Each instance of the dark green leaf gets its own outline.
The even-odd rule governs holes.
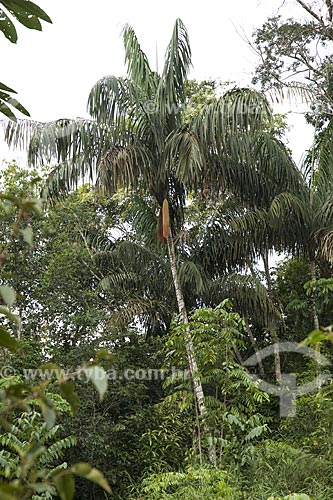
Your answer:
[[[37,401],[41,409],[46,422],[46,426],[47,430],[49,430],[55,425],[56,417],[56,413],[53,402],[49,399],[44,396],[37,397]]]
[[[15,4],[27,12],[47,22],[52,23],[52,21],[50,18],[39,6],[32,2],[28,0],[10,0],[10,2],[13,6]]]
[[[57,478],[54,481],[55,486],[59,494],[61,500],[71,500],[74,498],[75,490],[75,483],[74,478],[72,473],[68,471],[67,473],[61,475]]]
[[[0,7],[0,29],[8,40],[9,40],[13,43],[17,43],[17,33],[14,25],[5,12]]]
[[[16,339],[11,336],[10,333],[1,326],[0,327],[0,346],[5,347],[14,352],[18,350],[19,349],[19,345]]]
[[[69,404],[74,415],[75,414],[76,414],[78,410],[80,405],[80,401],[78,397],[74,392],[74,387],[72,382],[65,382],[61,384],[60,383],[59,389],[61,393],[66,400]]]
[[[75,464],[70,468],[73,473],[85,478],[97,484],[110,494],[111,492],[110,486],[104,475],[97,469],[90,466],[88,463],[79,463]]]
[[[15,16],[18,21],[26,27],[30,29],[34,29],[40,31],[42,30],[42,27],[38,17],[32,14],[31,13],[28,8],[28,2],[20,2],[16,0],[3,0],[2,2],[3,4],[13,16]]]

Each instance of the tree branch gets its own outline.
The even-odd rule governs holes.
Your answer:
[[[311,9],[311,7],[301,0],[296,0],[297,3],[304,9],[321,24],[324,25],[323,19],[316,13]]]
[[[332,0],[326,0],[326,3],[328,11],[328,18],[331,23],[333,19],[333,9]]]

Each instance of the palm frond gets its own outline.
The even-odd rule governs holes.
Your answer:
[[[323,228],[316,233],[317,240],[319,241],[319,244],[321,256],[329,262],[333,264],[333,222],[332,220],[332,225],[329,227]]]
[[[230,298],[236,309],[244,316],[253,320],[255,318],[256,322],[261,324],[261,326],[266,327],[280,319],[280,312],[270,298],[266,288],[260,281],[252,276],[233,273],[213,281],[209,293],[216,298],[218,304],[225,298]]]
[[[140,100],[141,96],[139,90],[130,79],[120,78],[113,76],[106,76],[98,81],[91,89],[88,100],[88,110],[91,116],[99,122],[104,123],[112,123],[120,129],[120,132],[125,129],[126,120],[130,117],[134,105]]]
[[[91,162],[94,158],[96,162],[111,145],[113,140],[113,128],[105,124],[99,124],[93,120],[80,119],[74,120],[66,119],[62,119],[47,123],[42,123],[26,121],[21,121],[8,123],[5,134],[6,141],[10,146],[21,147],[27,147],[29,152],[29,161],[34,165],[40,164],[60,163],[69,159],[74,165],[77,158],[83,157]]]
[[[318,145],[315,146],[315,152],[314,150],[315,157],[319,159],[315,176],[315,187],[322,192],[331,193],[333,192],[333,118],[328,124],[325,130],[321,135],[319,139]]]
[[[267,94],[270,101],[273,102],[280,103],[285,100],[289,100],[290,101],[294,99],[300,100],[305,103],[309,104],[313,102],[316,96],[314,89],[308,85],[295,81],[293,82],[285,82],[282,84],[275,82],[274,85],[267,90]]]
[[[129,199],[125,211],[126,220],[132,224],[138,239],[144,241],[146,247],[153,248],[156,252],[156,246],[159,245],[157,241],[158,219],[155,211],[146,201],[146,200],[134,194],[132,194]]]
[[[154,173],[154,159],[149,149],[140,142],[132,144],[124,145],[115,145],[105,152],[104,156],[102,156],[98,165],[97,178],[97,185],[99,189],[109,194],[114,192],[119,188],[123,188],[128,190],[137,189],[141,186],[148,186]]]
[[[155,93],[157,82],[158,81],[155,74],[151,69],[147,58],[141,48],[135,33],[133,29],[130,25],[126,25],[123,30],[123,37],[125,52],[125,63],[127,67],[127,72],[129,79],[133,82],[134,86],[143,90],[147,98],[151,97]]]
[[[168,46],[165,57],[165,62],[157,93],[157,97],[159,105],[160,113],[165,113],[170,116],[178,115],[180,111],[179,105],[185,102],[185,85],[189,69],[191,65],[191,52],[188,34],[185,26],[181,20],[177,18],[173,31],[172,37]]]
[[[201,146],[196,135],[187,126],[174,131],[167,139],[166,144],[166,155],[170,166],[170,170],[174,172],[177,178],[183,182],[189,187],[196,188],[200,183],[205,162]]]
[[[194,124],[194,130],[205,144],[215,145],[220,150],[225,148],[225,140],[231,135],[262,130],[267,123],[271,118],[272,114],[267,100],[264,95],[251,89],[241,88],[228,91],[224,95],[217,99],[204,105],[195,119]]]
[[[78,157],[75,162],[70,160],[62,162],[52,169],[45,182],[42,194],[43,198],[52,202],[53,202],[57,199],[67,196],[72,190],[78,188],[80,183],[93,183],[95,175],[95,171],[96,163],[93,157],[92,161],[86,161],[83,155]]]
[[[185,290],[189,288],[193,294],[193,292],[198,295],[202,294],[206,290],[208,285],[207,281],[207,277],[203,270],[199,265],[189,259],[184,262],[180,263],[178,270],[179,276],[180,281],[183,289]]]

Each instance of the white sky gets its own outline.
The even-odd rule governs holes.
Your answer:
[[[123,49],[120,31],[126,22],[132,25],[144,50],[150,59],[151,65],[155,70],[156,50],[157,45],[159,62],[161,66],[167,44],[170,39],[174,22],[178,16],[182,19],[189,32],[193,57],[193,69],[190,76],[199,80],[210,78],[235,81],[237,85],[249,86],[257,59],[237,32],[244,30],[248,36],[282,5],[283,0],[204,0],[170,0],[161,2],[149,0],[123,0],[119,2],[108,0],[33,0],[46,11],[53,21],[52,25],[43,22],[43,32],[37,32],[18,26],[19,39],[16,45],[12,44],[0,33],[0,43],[2,74],[0,80],[18,91],[18,98],[29,111],[33,119],[46,121],[58,118],[86,116],[86,103],[90,89],[97,80],[108,74],[120,76],[125,74]],[[291,114],[291,124],[290,145],[297,163],[303,151],[311,144],[312,134],[310,127],[305,127],[302,114]],[[291,17],[295,11],[293,0],[286,0],[284,5]],[[5,145],[0,144],[0,159],[8,157]],[[17,156],[11,153],[10,158]]]

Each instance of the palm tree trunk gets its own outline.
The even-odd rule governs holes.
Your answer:
[[[183,294],[178,275],[177,264],[173,238],[170,232],[170,234],[167,243],[171,269],[175,290],[178,307],[180,316],[185,327],[185,345],[190,372],[193,384],[194,393],[197,403],[199,415],[202,419],[205,431],[208,437],[212,437],[209,435],[211,434],[206,421],[207,411],[204,400],[204,394],[196,360],[193,342],[190,330],[187,311]],[[214,465],[216,465],[216,453],[215,446],[212,444],[208,446],[209,458],[210,462]]]
[[[277,332],[277,326],[275,320],[270,329],[271,336],[274,343],[274,352],[275,374],[276,382],[280,382],[282,378],[281,369],[281,362],[279,348],[279,338]],[[265,249],[262,255],[264,266],[265,274],[269,296],[272,298],[272,284],[270,274],[268,249]]]
[[[319,322],[319,318],[317,314],[316,302],[314,294],[312,292],[312,302],[313,314],[314,328],[315,330],[319,330],[320,326]],[[316,373],[317,377],[319,377],[321,372],[320,371],[320,343],[315,344],[315,358],[318,364],[317,363]],[[309,261],[311,281],[312,279],[312,281],[316,280],[317,276],[316,275],[316,269],[315,258],[311,256],[310,257]],[[319,381],[317,388],[317,393],[321,393],[321,384]]]
[[[313,317],[314,323],[314,329],[318,331],[320,327],[319,323],[319,319],[317,313],[316,306],[316,302],[314,296],[312,296]],[[311,257],[310,258],[309,262],[311,279],[312,281],[316,280],[316,270],[315,259]]]

